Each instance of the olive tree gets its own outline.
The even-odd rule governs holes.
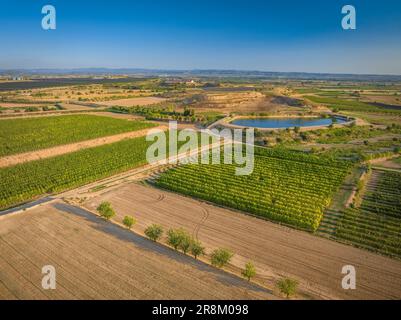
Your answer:
[[[97,208],[97,210],[101,216],[107,220],[111,219],[114,215],[115,217],[115,212],[112,208],[110,203],[105,201],[104,200]]]
[[[150,239],[154,241],[156,241],[161,238],[161,237],[163,233],[163,228],[161,225],[153,224],[146,228],[144,232],[146,236]]]
[[[183,233],[181,236],[181,240],[179,244],[179,249],[181,249],[184,254],[186,254],[190,248],[192,244],[193,240],[191,236],[189,234]]]
[[[296,292],[298,284],[298,281],[289,278],[286,278],[282,279],[277,282],[277,286],[281,293],[283,293],[287,298],[287,299],[291,296],[293,296]]]
[[[250,279],[256,275],[256,271],[255,267],[252,262],[247,262],[245,265],[245,267],[241,274],[242,274],[242,276],[248,280],[249,283]]]
[[[191,253],[194,257],[196,260],[197,258],[197,257],[205,254],[205,249],[202,245],[200,241],[196,241],[194,240],[191,245],[190,249]]]
[[[168,245],[172,246],[175,250],[177,250],[179,246],[182,239],[182,229],[169,229],[167,233],[167,241]]]
[[[233,257],[233,253],[227,249],[221,248],[213,251],[211,255],[211,262],[213,266],[217,266],[215,267],[221,268],[227,264],[228,264],[232,257]]]
[[[181,228],[179,229],[172,229],[168,230],[167,237],[167,243],[171,246],[176,250],[180,249],[181,250],[186,254],[189,250],[193,241],[193,240],[189,233],[183,229]]]
[[[136,219],[134,217],[130,216],[125,216],[122,222],[123,222],[124,225],[129,229],[131,229],[134,224],[136,223]]]

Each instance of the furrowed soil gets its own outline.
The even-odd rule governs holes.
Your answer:
[[[97,102],[97,104],[107,106],[124,106],[122,107],[131,106],[144,106],[159,103],[164,101],[167,99],[155,97],[139,97],[137,98],[133,98],[123,99],[113,100],[107,101]]]
[[[144,238],[128,230],[104,220],[84,210],[61,202],[40,206],[25,212],[0,217],[0,299],[268,299],[275,298],[267,290],[230,274],[211,267],[199,261]],[[46,265],[53,265],[56,270],[56,290],[44,290],[41,285],[42,281],[42,268]]]
[[[245,263],[250,260],[255,264],[258,275],[254,280],[272,289],[277,279],[286,276],[300,280],[300,294],[313,298],[356,299],[401,299],[401,261],[378,255],[304,232],[295,230],[231,210],[215,206],[173,193],[132,183],[110,190],[101,192],[86,200],[84,206],[93,211],[101,201],[110,201],[117,214],[115,220],[120,222],[126,214],[134,216],[138,222],[134,227],[135,232],[142,233],[147,226],[153,223],[161,224],[165,229],[182,227],[191,233],[203,243],[209,253],[217,247],[224,247],[232,250],[235,254],[230,267],[235,273],[239,274]],[[342,290],[341,282],[344,275],[340,273],[344,265],[352,265],[356,268],[357,290]]]

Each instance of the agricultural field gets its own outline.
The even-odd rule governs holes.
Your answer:
[[[0,168],[0,209],[1,209],[34,199],[42,195],[57,193],[99,180],[104,178],[148,164],[146,157],[146,152],[148,148],[153,142],[147,141],[145,136],[135,138],[122,140],[118,142],[80,150],[54,157],[23,163],[8,167]],[[164,151],[160,150],[160,155],[165,155]],[[178,148],[184,143],[180,141]]]
[[[401,258],[401,199],[400,195],[401,185],[401,172],[378,170],[374,169],[368,182],[360,205],[356,208],[350,208],[344,211],[337,221],[333,221],[333,224],[337,223],[335,237],[362,248],[388,255]]]
[[[98,103],[99,105],[103,105],[108,107],[111,106],[145,106],[160,103],[166,100],[167,99],[162,98],[152,97],[139,97],[134,98],[128,98],[113,100]]]
[[[333,109],[341,111],[354,111],[373,112],[377,112],[394,114],[399,115],[401,112],[401,106],[392,108],[385,105],[379,106],[381,105],[375,105],[371,103],[368,103],[356,100],[345,100],[336,98],[328,97],[305,96],[305,98],[313,102],[327,105],[328,106]]]
[[[255,165],[252,174],[245,176],[236,176],[234,170],[234,166],[225,164],[211,165],[190,164],[175,168],[161,174],[155,181],[156,186],[167,189],[254,214],[261,217],[313,231],[317,229],[322,218],[324,209],[329,205],[333,194],[341,184],[351,166],[348,162],[335,161],[330,158],[311,156],[305,154],[294,152],[256,148],[255,153]]]
[[[132,121],[122,120],[104,116],[84,115],[67,115],[63,116],[56,116],[35,118],[13,119],[0,120],[0,156],[3,156],[52,147],[58,145],[67,144],[90,139],[153,127],[153,124],[140,121]]]
[[[215,248],[223,247],[231,250],[235,255],[226,269],[238,275],[247,261],[254,262],[257,272],[253,282],[264,285],[276,294],[275,282],[284,276],[300,280],[298,299],[401,299],[401,262],[396,260],[334,241],[259,218],[250,216],[237,211],[208,203],[168,191],[138,183],[131,182],[97,191],[71,193],[71,197],[78,197],[85,199],[83,207],[93,212],[103,200],[110,202],[116,213],[112,220],[120,224],[125,215],[131,215],[138,221],[131,230],[142,235],[146,227],[154,223],[162,225],[165,231],[171,228],[183,228],[201,242],[206,248],[205,261],[209,260],[210,254]],[[342,278],[341,267],[346,264],[358,265],[358,290],[343,290],[339,284]],[[164,236],[160,241],[164,244],[166,240]]]
[[[0,296],[7,298],[127,298],[182,297],[180,292],[194,298],[276,298],[276,282],[285,276],[299,281],[299,298],[304,299],[400,299],[401,265],[397,259],[401,257],[400,239],[399,160],[393,158],[401,151],[401,111],[398,107],[398,92],[401,86],[346,82],[285,80],[178,78],[123,79],[97,83],[90,81],[61,86],[24,88],[0,92],[0,149],[0,210],[11,209],[0,216],[0,246],[8,268],[0,276]],[[219,119],[240,116],[313,117],[332,118],[333,113],[357,118],[353,123],[329,125],[322,129],[294,127],[271,131],[255,130],[255,167],[250,176],[235,176],[236,164],[189,164],[151,167],[147,165],[146,151],[151,143],[145,140],[144,132],[149,128],[167,128],[167,120],[177,120],[180,129],[188,127],[197,130],[207,127]],[[220,281],[220,272],[190,258],[142,238],[145,228],[153,223],[160,224],[165,228],[185,228],[193,238],[202,242],[207,253],[200,260],[208,263],[215,248],[228,248],[234,252],[234,258],[224,269],[238,276],[247,261],[255,263],[257,274],[252,282],[258,285],[246,284],[235,276],[222,272],[227,281]],[[25,280],[12,270],[20,268],[31,274],[35,264],[42,263],[41,257],[50,257],[63,268],[61,291],[55,295],[41,291],[33,277]],[[345,292],[338,287],[343,264],[357,264],[362,281],[359,291]],[[358,204],[348,206],[353,190],[359,190],[359,173],[372,165],[374,169]],[[117,213],[108,223],[92,214],[103,200],[110,202]],[[146,291],[130,273],[147,271],[159,274],[163,286],[157,287],[153,278],[145,278]],[[127,214],[138,220],[131,232],[118,227]],[[13,256],[14,249],[32,240],[38,250],[28,249]],[[69,249],[68,254],[80,257],[72,262],[56,253],[61,246]],[[172,287],[170,281],[188,271],[179,287]],[[82,272],[75,283],[68,262]],[[203,290],[211,286],[220,288],[221,292],[211,294]],[[127,255],[131,256],[126,263],[108,267]],[[110,246],[98,248],[99,241],[110,241]],[[329,223],[331,232],[327,235],[322,231]],[[86,269],[96,265],[96,276]],[[200,276],[193,287],[188,283]],[[387,167],[388,171],[378,170],[377,166]],[[97,275],[105,272],[107,281]],[[21,291],[22,285],[30,289],[25,293]],[[43,108],[58,105],[57,110]],[[167,243],[165,234],[159,242]],[[142,260],[133,265],[139,255]],[[161,261],[159,266],[153,265],[156,260]],[[121,277],[112,273],[121,271]],[[43,231],[43,239],[37,236]]]
[[[359,139],[366,139],[378,137],[382,136],[395,135],[401,135],[401,126],[397,126],[385,128],[373,128],[369,126],[356,126],[352,127],[335,128],[327,130],[313,131],[309,133],[309,139],[314,139],[313,135],[316,135],[315,139],[319,143],[325,144],[334,143],[347,143],[347,142]]]
[[[82,150],[56,157],[39,160],[0,169],[0,208],[4,208],[16,204],[33,199],[38,196],[48,193],[60,192],[70,188],[77,187],[84,184],[146,164],[146,150],[149,145],[145,140],[145,136],[133,139],[125,140],[112,144]]]
[[[342,113],[349,116],[354,116],[364,120],[371,124],[376,125],[388,126],[393,124],[400,125],[401,125],[401,114],[382,113],[378,112],[357,112],[355,111],[351,112],[347,111],[343,111]]]
[[[17,215],[0,218],[0,299],[42,299],[46,300],[75,299],[98,299],[103,300],[128,299],[276,299],[269,291],[259,286],[248,283],[239,277],[229,274],[167,248],[123,228],[110,223],[84,210],[60,202],[56,202]],[[42,266],[51,264],[57,269],[57,290],[44,290],[41,285],[43,276],[41,272]]]

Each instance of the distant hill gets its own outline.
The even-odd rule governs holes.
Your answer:
[[[24,75],[31,76],[36,75],[40,76],[47,75],[56,75],[63,76],[67,75],[88,76],[106,76],[115,75],[138,76],[150,77],[153,76],[158,76],[199,77],[213,77],[234,78],[269,79],[283,79],[306,80],[326,80],[371,81],[396,82],[401,81],[401,75],[386,75],[364,74],[341,74],[319,73],[293,72],[281,72],[234,70],[203,69],[185,70],[144,69],[140,68],[122,68],[118,69],[100,68],[81,68],[77,69],[28,69],[0,70],[0,75],[11,75],[9,76]]]

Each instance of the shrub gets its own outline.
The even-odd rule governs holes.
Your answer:
[[[136,222],[135,218],[134,218],[131,216],[125,216],[122,222],[123,222],[123,223],[128,229],[132,229],[131,228]]]
[[[286,279],[282,279],[277,282],[277,287],[279,288],[280,292],[286,295],[287,299],[291,296],[295,294],[298,285],[298,281],[288,278],[284,278]]]
[[[228,264],[231,259],[233,255],[233,253],[226,249],[222,248],[212,251],[211,260],[212,265],[217,267],[220,268],[221,268],[227,264]]]
[[[242,276],[248,280],[249,283],[250,279],[256,275],[256,270],[252,262],[247,262],[245,266],[245,269],[241,272]]]
[[[104,200],[97,208],[97,210],[101,216],[107,220],[111,219],[114,215],[115,217],[115,212],[112,208],[110,203],[105,201]]]
[[[152,225],[146,228],[144,232],[146,236],[150,239],[154,241],[157,241],[161,237],[163,233],[163,230],[162,226],[156,224],[152,224]]]

